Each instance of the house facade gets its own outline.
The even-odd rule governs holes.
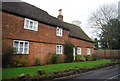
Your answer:
[[[2,12],[1,11],[0,13],[2,13],[2,30],[3,45],[3,49],[7,46],[12,47],[16,50],[17,54],[16,52],[15,57],[17,58],[21,56],[22,56],[26,57],[28,61],[28,65],[33,65],[34,62],[36,58],[39,58],[43,64],[44,63],[45,63],[48,57],[48,53],[54,53],[62,55],[60,56],[63,57],[64,57],[64,48],[65,40],[68,40],[72,42],[77,48],[77,50],[76,51],[73,47],[74,52],[73,55],[75,56],[75,54],[86,54],[90,55],[93,53],[94,49],[93,44],[94,44],[92,40],[84,33],[80,27],[63,21],[62,10],[59,10],[59,14],[58,18],[53,17],[51,16],[46,12],[34,6],[24,2],[5,2],[3,3],[2,4]],[[75,57],[73,58],[75,59]]]

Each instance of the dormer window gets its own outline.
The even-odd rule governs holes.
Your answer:
[[[56,31],[56,35],[59,36],[63,37],[62,36],[62,28],[57,27]]]
[[[27,29],[35,31],[38,31],[38,22],[27,18],[25,18],[24,24],[24,28]]]

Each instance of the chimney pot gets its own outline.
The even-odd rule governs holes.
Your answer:
[[[59,10],[59,15],[62,15],[62,9]]]
[[[59,14],[57,18],[62,21],[63,21],[62,9],[59,9]]]

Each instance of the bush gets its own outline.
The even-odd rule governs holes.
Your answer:
[[[76,55],[75,57],[77,62],[78,60],[79,62],[79,58],[81,58],[81,55]]]
[[[42,75],[45,74],[45,70],[41,69],[38,69],[38,74]]]
[[[27,59],[25,57],[21,57],[21,58],[13,60],[13,66],[18,67],[22,67],[26,65],[27,63]]]
[[[69,41],[65,41],[64,49],[64,53],[66,58],[65,57],[65,62],[72,62],[74,57],[73,54],[73,49],[74,45]]]
[[[86,61],[85,57],[82,55],[80,59],[79,57],[79,61],[84,62],[82,61]]]
[[[2,59],[2,63],[3,67],[6,67],[11,66],[12,62],[11,59],[13,55],[15,52],[13,48],[11,47],[5,46],[7,47],[3,49]]]
[[[50,54],[52,55],[50,61],[53,65],[54,64],[58,63],[59,59],[59,55],[54,53],[55,54]]]
[[[84,56],[86,60],[87,61],[91,61],[92,59],[93,58],[89,55],[84,55]]]
[[[96,54],[92,54],[92,60],[95,61],[101,59],[99,58],[101,57]]]
[[[41,65],[40,59],[38,58],[36,58],[35,61],[35,65],[37,66]]]
[[[76,55],[76,60],[79,61],[86,61],[85,57],[83,56],[85,55]]]

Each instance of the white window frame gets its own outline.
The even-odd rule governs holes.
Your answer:
[[[62,54],[63,52],[63,46],[61,45],[56,45],[56,54]],[[60,50],[60,48],[61,48],[61,49]]]
[[[38,21],[30,20],[32,19],[25,18],[24,23],[24,28],[27,29],[35,31],[38,31]],[[31,29],[30,22],[34,23],[32,24],[32,28]],[[28,20],[28,24],[27,22]]]
[[[16,40],[15,41],[14,39],[13,44],[13,48],[15,48],[15,43],[14,42],[18,41],[16,42],[18,42],[18,51],[15,52],[18,54],[29,54],[29,42],[28,41]],[[23,42],[23,46],[22,49],[23,49],[21,53],[20,51],[20,42]],[[25,46],[25,43],[28,43],[27,49],[27,53],[25,53],[25,48],[24,50]]]
[[[90,55],[91,53],[91,52],[90,48],[87,48],[86,50],[86,54]]]
[[[62,37],[63,29],[58,27],[56,29],[56,35]]]
[[[83,50],[79,47],[77,47],[77,53],[78,55],[82,54],[81,51]]]

